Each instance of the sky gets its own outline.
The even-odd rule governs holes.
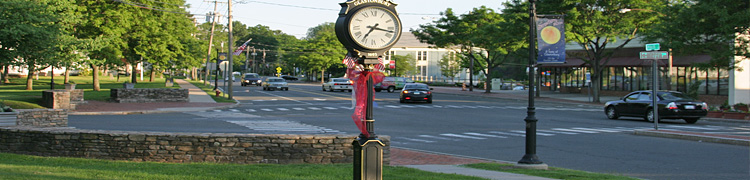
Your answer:
[[[254,26],[259,24],[270,27],[273,30],[280,30],[285,33],[291,35],[301,38],[305,37],[308,29],[327,22],[335,22],[338,17],[338,13],[341,8],[339,4],[346,0],[234,0],[232,9],[233,21],[239,21],[248,26]],[[404,31],[419,28],[419,24],[427,24],[440,17],[440,12],[444,12],[448,8],[452,8],[455,13],[460,14],[464,14],[469,12],[476,7],[485,6],[497,11],[502,7],[502,3],[507,0],[391,0],[397,4],[396,9],[400,16]],[[192,14],[203,14],[195,16],[200,24],[206,21],[204,15],[214,10],[214,2],[207,0],[185,0],[191,6],[187,10]],[[226,15],[228,11],[226,0],[219,0],[217,11],[222,15]],[[219,23],[226,24],[227,20],[225,16]]]

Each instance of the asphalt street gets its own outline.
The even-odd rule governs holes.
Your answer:
[[[652,128],[652,124],[636,118],[625,118],[613,121],[606,118],[600,106],[559,102],[536,102],[538,124],[537,153],[541,160],[551,166],[605,173],[612,173],[647,179],[748,179],[749,175],[750,154],[746,146],[720,144],[632,135],[632,130]],[[448,94],[434,94],[434,103],[416,103],[402,104],[398,102],[398,93],[378,92],[375,97],[377,105],[374,111],[375,133],[391,136],[391,146],[422,150],[502,161],[518,161],[524,155],[525,122],[527,102],[522,100],[498,99]],[[257,133],[276,134],[295,133],[359,134],[351,118],[352,110],[351,93],[321,91],[320,84],[291,83],[289,91],[263,91],[257,86],[234,87],[234,97],[241,102],[239,106],[228,109],[195,112],[137,115],[70,116],[68,125],[81,129],[93,129],[143,131],[187,132]],[[660,128],[733,134],[746,134],[749,128],[747,124],[740,124],[700,121],[695,124],[686,124],[681,120],[667,121],[661,123]]]

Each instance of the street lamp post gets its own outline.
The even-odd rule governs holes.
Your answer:
[[[519,162],[518,160],[518,166],[523,167],[537,169],[547,169],[547,165],[542,162],[536,154],[536,126],[537,120],[535,116],[534,95],[534,90],[537,88],[534,86],[535,80],[535,65],[536,49],[535,45],[536,35],[536,17],[535,0],[529,0],[530,4],[529,11],[530,20],[529,25],[529,59],[528,64],[529,70],[528,74],[529,78],[529,86],[528,99],[527,116],[524,120],[526,123],[526,128],[525,135],[526,133],[525,146],[525,154]]]

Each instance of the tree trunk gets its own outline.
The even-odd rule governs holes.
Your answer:
[[[491,83],[491,79],[490,77],[492,70],[491,66],[490,68],[490,63],[487,63],[487,68],[488,68],[485,75],[486,79],[485,80],[485,93],[491,93],[491,88],[492,90]]]
[[[69,67],[66,67],[66,70],[64,72],[65,76],[64,74],[64,84],[68,84],[69,82],[69,74],[70,70],[69,72]]]
[[[93,89],[95,91],[100,91],[99,74],[99,66],[91,64],[92,69],[92,73]]]
[[[136,65],[131,66],[132,68],[132,72],[130,74],[131,83],[137,83],[137,78],[136,74],[137,70],[137,63],[134,64]]]
[[[599,69],[602,68],[598,65],[592,65],[591,80],[590,89],[591,87],[592,93],[592,102],[600,103],[598,102],[600,102],[599,91],[600,93],[600,88],[599,88],[601,83],[600,78],[600,73]]]
[[[151,71],[151,73],[149,75],[149,82],[153,82],[155,76],[155,72],[152,66]]]
[[[33,80],[34,70],[30,68],[28,70],[26,84],[26,90],[33,90]]]
[[[321,70],[321,83],[325,83],[325,72],[324,74],[325,70],[323,70],[325,69]]]
[[[9,65],[5,64],[6,65],[2,65],[3,69],[2,77],[0,77],[0,85],[8,83],[10,83],[9,80],[8,74],[9,72]]]

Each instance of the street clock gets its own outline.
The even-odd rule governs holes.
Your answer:
[[[402,30],[401,22],[399,17],[395,10],[396,4],[388,0],[354,0],[341,3],[342,8],[339,14],[339,17],[336,22],[336,33],[339,40],[346,48],[350,52],[359,57],[365,59],[365,64],[373,64],[377,63],[377,58],[385,55],[385,51],[389,50],[400,38]]]

